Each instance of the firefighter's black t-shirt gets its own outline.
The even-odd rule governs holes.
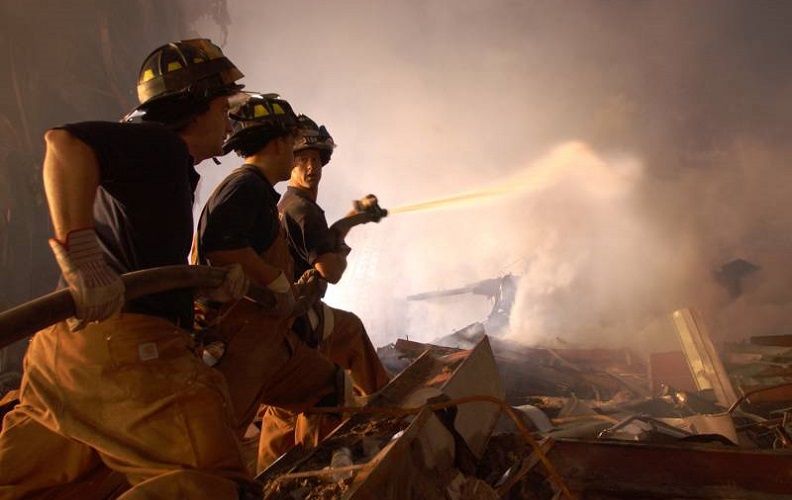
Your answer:
[[[186,145],[178,134],[158,125],[103,122],[82,122],[58,127],[66,130],[90,146],[98,158],[100,169],[100,184],[94,204],[94,216],[96,229],[111,266],[120,273],[163,266],[187,264],[192,238],[193,225],[192,208],[194,194],[199,178]],[[192,326],[193,306],[192,291],[178,290],[147,296],[127,302],[126,311],[164,317],[188,329]]]
[[[220,183],[208,200],[199,220],[198,229],[198,251],[199,263],[206,264],[206,253],[214,251],[235,250],[250,247],[258,254],[269,248],[274,242],[279,230],[279,222],[277,206],[279,195],[264,175],[251,165],[244,165],[234,171]]]
[[[335,238],[330,234],[324,211],[299,188],[289,186],[277,206],[283,215],[282,220],[289,242],[290,251],[295,262],[295,279],[299,278],[306,270],[311,269],[317,258],[322,254],[337,251],[334,247]]]

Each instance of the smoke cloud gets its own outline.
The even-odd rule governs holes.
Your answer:
[[[329,304],[358,313],[377,346],[405,337],[426,342],[485,317],[491,305],[485,297],[467,294],[417,302],[405,300],[411,294],[457,287],[510,272],[521,277],[508,337],[524,342],[630,347],[637,350],[674,349],[676,340],[668,317],[675,308],[697,307],[716,340],[736,340],[750,336],[792,332],[792,278],[788,261],[792,244],[790,148],[786,135],[792,123],[792,71],[786,61],[792,41],[792,4],[770,1],[691,1],[683,3],[585,0],[535,1],[309,1],[270,3],[229,0],[231,24],[224,50],[245,74],[247,90],[278,92],[298,110],[325,124],[339,145],[324,174],[319,199],[331,222],[347,213],[352,200],[374,192],[386,209],[484,191],[492,195],[422,211],[396,213],[380,222],[354,228],[347,240],[353,249],[345,277],[327,294]],[[740,279],[740,295],[734,296],[716,276],[722,265],[740,257],[760,268]],[[228,156],[221,167],[203,164],[200,203],[240,159]],[[210,27],[195,26],[202,36],[217,37]]]

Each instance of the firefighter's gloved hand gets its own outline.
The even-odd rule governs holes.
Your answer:
[[[355,211],[366,214],[369,218],[371,222],[379,222],[383,217],[387,216],[387,210],[380,207],[376,195],[370,194],[352,203]]]
[[[70,322],[71,331],[82,330],[88,323],[103,321],[120,311],[124,303],[125,286],[118,273],[107,265],[94,228],[87,228],[69,232],[64,243],[54,239],[48,240],[75,303],[75,321]]]
[[[294,315],[299,316],[306,313],[309,308],[324,297],[327,287],[327,283],[316,270],[312,268],[304,272],[295,285],[297,294],[297,298],[294,310]]]
[[[224,279],[218,287],[206,289],[202,289],[198,292],[200,296],[214,302],[224,303],[238,300],[245,296],[248,290],[250,282],[239,263],[222,267],[227,270]]]
[[[314,298],[314,302],[324,297],[328,284],[326,280],[322,278],[321,274],[316,269],[312,268],[303,273],[295,285],[298,297]]]
[[[270,312],[278,316],[283,317],[292,316],[295,305],[295,298],[292,286],[282,270],[277,278],[265,286],[271,293],[274,300]]]

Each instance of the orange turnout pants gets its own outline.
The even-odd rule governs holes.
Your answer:
[[[36,333],[26,355],[19,404],[5,416],[0,441],[0,499],[24,498],[34,491],[78,480],[102,462],[112,469],[125,475],[132,488],[122,495],[123,499],[186,498],[238,499],[241,488],[255,488],[245,466],[233,424],[226,383],[221,375],[194,356],[191,336],[166,320],[146,315],[126,314],[72,333],[64,322]]]
[[[314,327],[322,331],[322,340],[315,351],[324,357],[350,373],[355,391],[358,395],[370,395],[382,389],[389,381],[388,375],[383,367],[360,319],[353,313],[330,307],[320,301],[315,307],[318,324]],[[274,460],[297,444],[301,444],[308,447],[315,446],[340,423],[340,418],[328,415],[306,415],[292,409],[270,405],[263,412],[258,458],[258,473],[267,468]]]
[[[262,404],[277,406],[300,412],[312,407],[324,397],[336,393],[336,383],[338,368],[333,362],[309,347],[291,331],[291,320],[272,316],[254,302],[242,299],[213,330],[212,335],[221,338],[227,345],[225,353],[215,367],[227,380],[235,415],[235,427],[239,436],[243,435],[248,427],[254,420]]]

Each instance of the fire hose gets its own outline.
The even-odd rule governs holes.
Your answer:
[[[74,302],[68,289],[62,289],[22,304],[0,313],[0,348],[5,347],[42,329],[71,317],[75,312]],[[226,269],[204,266],[175,265],[131,272],[121,276],[126,289],[125,296],[128,300],[152,294],[176,289],[197,288],[214,288],[222,283],[226,273]]]
[[[68,289],[62,289],[22,304],[0,313],[0,348],[5,347],[38,331],[73,316],[75,312],[74,302]],[[178,289],[195,288],[214,288],[221,284],[226,273],[225,269],[206,266],[174,265],[136,271],[121,275],[125,288],[125,298],[129,300],[156,293]],[[353,226],[369,222],[378,222],[388,215],[388,211],[380,207],[376,196],[368,195],[362,199],[354,202],[356,213],[343,218],[333,225],[334,230],[343,230],[345,235]],[[251,286],[246,295],[251,299],[266,305],[274,300],[271,294],[255,286]]]

